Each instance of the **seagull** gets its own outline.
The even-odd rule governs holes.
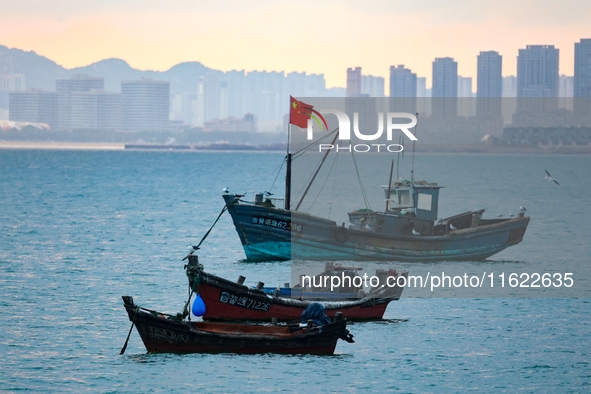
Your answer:
[[[229,193],[229,190],[226,186],[223,190],[223,193],[227,193],[225,194]]]
[[[512,212],[510,210],[509,217],[513,217],[514,216]]]
[[[545,171],[547,175],[546,177],[545,175],[545,179],[549,181],[552,181],[558,185],[560,185],[556,180],[552,178],[550,173],[546,170]]]
[[[422,234],[420,234],[420,233],[413,228],[412,230],[412,234],[417,236]]]
[[[450,224],[450,228],[453,232],[454,231],[458,229],[451,223]]]
[[[499,213],[500,214],[495,215],[499,218],[500,218],[504,216],[504,215]]]
[[[521,212],[525,212],[527,210],[524,206],[520,206],[520,208],[519,208]]]

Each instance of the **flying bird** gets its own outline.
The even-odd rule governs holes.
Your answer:
[[[520,206],[520,208],[519,208],[521,212],[525,212],[527,210],[524,206]]]
[[[552,181],[558,185],[560,185],[556,180],[552,178],[551,174],[546,170],[545,169],[546,174],[545,179],[549,181]]]
[[[420,234],[420,233],[413,228],[412,230],[412,234],[417,236],[422,234]]]
[[[453,232],[454,231],[458,229],[451,223],[450,224],[450,228]]]

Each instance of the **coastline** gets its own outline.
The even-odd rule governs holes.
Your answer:
[[[54,141],[12,141],[0,140],[0,149],[32,149],[55,150],[140,150],[159,151],[168,150],[201,151],[208,150],[217,151],[221,150],[230,151],[285,151],[285,144],[263,145],[228,144],[192,145],[139,144],[114,143],[98,142],[76,142]],[[479,144],[431,144],[423,143],[416,146],[416,153],[441,153],[498,154],[591,154],[591,146],[555,145],[538,146],[524,145],[501,145]]]
[[[126,147],[124,143],[80,142],[57,142],[51,141],[47,142],[31,141],[4,141],[0,140],[0,149],[35,149],[58,150],[122,150]]]

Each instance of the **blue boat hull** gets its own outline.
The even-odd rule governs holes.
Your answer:
[[[373,231],[356,230],[337,225],[334,221],[299,212],[264,206],[238,202],[233,195],[224,194],[224,197],[248,259],[255,261],[284,260],[298,259],[307,260],[358,260],[417,261],[457,260],[479,260],[484,259],[521,242],[530,219],[526,216],[509,219],[492,221],[488,224],[434,236],[394,235]]]

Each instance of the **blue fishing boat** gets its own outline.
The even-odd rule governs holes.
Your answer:
[[[257,193],[250,202],[244,196],[231,193],[225,188],[223,197],[241,241],[248,260],[354,260],[423,261],[448,260],[477,260],[484,259],[522,241],[530,218],[524,215],[523,211],[516,217],[487,219],[483,218],[484,210],[470,211],[438,220],[439,191],[443,186],[414,179],[414,140],[411,181],[392,181],[394,163],[393,159],[388,183],[384,188],[386,206],[384,211],[374,211],[369,208],[348,212],[349,224],[302,212],[299,208],[331,149],[326,149],[321,161],[313,173],[298,203],[291,206],[291,170],[292,158],[317,143],[311,144],[294,154],[290,153],[289,144],[286,159],[285,199],[273,199],[270,193]],[[306,121],[314,111],[312,106],[291,98],[290,123],[302,128],[306,128]],[[332,143],[325,146],[333,147],[339,135],[337,129],[321,138],[318,142],[334,133]]]
[[[246,201],[239,195],[224,192],[223,197],[241,241],[247,258],[254,261],[301,259],[308,260],[354,260],[421,261],[454,260],[482,260],[522,241],[530,218],[522,212],[515,218],[482,219],[484,210],[466,212],[446,218],[437,220],[439,191],[442,187],[430,182],[396,182],[385,188],[388,208],[384,211],[358,210],[349,213],[349,225],[339,224],[332,220],[277,206],[280,199],[264,198],[263,194],[257,194],[253,202]]]

